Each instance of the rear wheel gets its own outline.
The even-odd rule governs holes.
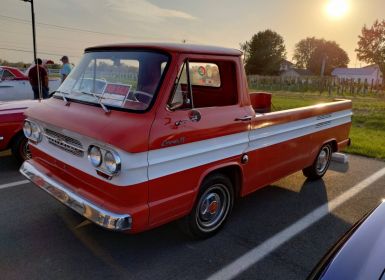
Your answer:
[[[221,174],[215,174],[205,179],[201,186],[200,191],[193,209],[189,215],[184,219],[184,227],[193,238],[207,238],[217,233],[224,225],[231,212],[234,201],[234,192],[232,184],[228,177]]]
[[[312,180],[315,180],[320,178],[324,176],[324,175],[328,169],[331,161],[333,151],[332,147],[333,146],[329,143],[321,147],[321,148],[315,160],[312,165],[304,169],[303,170],[303,175]]]
[[[28,143],[28,139],[22,133],[18,133],[13,140],[11,147],[12,153],[20,163],[31,158],[31,155]]]

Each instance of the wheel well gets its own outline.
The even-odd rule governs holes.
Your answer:
[[[239,166],[235,165],[230,165],[232,166],[228,166],[217,169],[212,171],[206,175],[206,178],[214,174],[218,174],[218,173],[228,177],[231,181],[233,185],[235,193],[235,197],[236,199],[240,197],[240,195],[242,184],[242,172]]]
[[[331,144],[333,153],[338,151],[338,147],[337,142],[336,140],[333,140],[329,142]]]
[[[23,130],[18,131],[20,132],[15,133],[15,134],[10,140],[8,143],[7,147],[8,149],[12,148],[12,146],[14,142],[17,138],[18,137],[21,135],[23,135]]]

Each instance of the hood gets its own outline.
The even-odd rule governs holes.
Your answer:
[[[55,98],[51,98],[35,104],[26,111],[27,118],[33,119],[59,128],[77,133],[81,135],[87,136],[103,143],[107,143],[111,145],[131,153],[143,152],[148,150],[148,139],[150,130],[155,114],[150,112],[144,113],[132,113],[124,111],[111,110],[107,115],[101,107],[73,102],[67,107],[62,99]]]
[[[383,202],[357,229],[334,257],[321,278],[324,279],[379,279],[384,270],[385,264],[385,252],[384,248],[385,240],[385,203]]]
[[[17,110],[25,110],[29,107],[39,102],[38,100],[17,100],[19,101],[14,101],[0,102],[0,111]]]

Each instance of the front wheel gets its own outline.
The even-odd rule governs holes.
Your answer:
[[[328,169],[331,161],[333,151],[332,147],[330,143],[329,143],[322,146],[315,160],[312,165],[302,170],[304,175],[305,176],[311,180],[315,180],[320,178],[324,176],[324,175]]]
[[[19,133],[14,139],[11,147],[12,153],[15,156],[19,163],[23,163],[22,162],[31,158],[31,154],[28,143],[28,139],[21,133]]]
[[[231,212],[234,201],[234,192],[232,184],[228,177],[221,174],[216,174],[205,179],[201,186],[200,191],[193,209],[189,215],[185,219],[185,223],[184,227],[186,228],[189,234],[195,238],[207,238],[217,233],[224,225]]]

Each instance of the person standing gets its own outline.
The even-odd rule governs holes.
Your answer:
[[[63,64],[63,65],[60,71],[61,77],[61,83],[66,79],[70,72],[71,72],[72,68],[71,64],[69,62],[68,56],[64,56],[60,59]]]
[[[32,89],[34,93],[34,99],[39,99],[39,86],[41,87],[42,97],[44,99],[48,98],[49,87],[48,84],[48,74],[44,67],[42,65],[42,60],[38,57],[35,62],[35,66],[34,66],[29,70],[28,75],[29,81],[31,85]],[[39,85],[39,81],[40,79],[40,83]],[[39,75],[39,80],[38,78]]]

